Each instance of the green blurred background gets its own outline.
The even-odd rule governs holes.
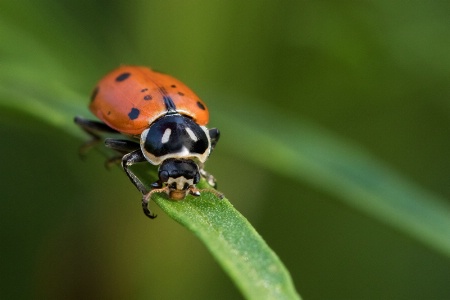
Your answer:
[[[450,200],[450,100],[450,1],[248,1],[40,1],[0,1],[0,79],[20,96],[22,91],[44,100],[59,96],[46,88],[62,89],[75,104],[74,113],[90,116],[86,108],[91,89],[100,77],[120,64],[147,65],[178,77],[199,94],[208,105],[211,115],[210,126],[221,128],[222,138],[206,167],[219,180],[219,188],[250,221],[280,257],[290,271],[299,293],[306,299],[450,299],[450,262],[448,258],[377,219],[341,202],[340,195],[274,171],[239,154],[247,136],[231,133],[233,111],[249,115],[241,123],[263,116],[268,124],[283,134],[283,127],[276,125],[286,119],[315,128],[378,158],[418,186]],[[240,299],[239,292],[200,242],[186,230],[153,206],[159,217],[154,221],[147,220],[140,211],[139,195],[119,168],[108,171],[103,168],[103,156],[94,152],[84,162],[78,158],[77,151],[82,140],[66,133],[79,131],[41,121],[38,110],[24,115],[17,103],[0,109],[2,170],[0,184],[3,195],[1,203],[0,299]],[[265,145],[253,145],[258,156],[265,151]],[[267,160],[281,159],[267,155]]]

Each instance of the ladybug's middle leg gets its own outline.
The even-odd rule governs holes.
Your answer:
[[[105,141],[105,146],[118,152],[124,154],[140,149],[140,144],[137,142],[130,140],[122,139],[106,138]]]
[[[119,154],[110,158],[106,160],[105,165],[108,169],[112,166],[121,162],[124,155],[140,148],[140,147],[139,143],[130,140],[120,139],[106,138],[105,141],[105,145],[106,147],[116,151],[120,153]]]
[[[217,184],[216,180],[213,175],[206,171],[202,168],[200,168],[199,171],[200,175],[204,178],[211,187],[216,188],[217,188]]]
[[[97,121],[89,120],[82,117],[76,116],[74,121],[78,126],[91,136],[90,140],[86,142],[81,146],[79,151],[81,156],[83,156],[93,147],[100,142],[101,138],[100,133],[116,133],[114,134],[120,133],[113,129],[104,123]]]

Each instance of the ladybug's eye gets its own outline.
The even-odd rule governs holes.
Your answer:
[[[167,182],[169,177],[168,171],[160,171],[159,173],[159,177],[162,183],[163,182]]]
[[[177,189],[177,185],[175,182],[171,184],[168,186],[173,189]]]

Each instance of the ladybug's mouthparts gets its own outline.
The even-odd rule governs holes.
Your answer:
[[[170,190],[169,193],[169,198],[173,200],[183,200],[185,197],[188,191],[186,190]]]

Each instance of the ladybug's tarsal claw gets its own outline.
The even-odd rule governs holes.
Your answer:
[[[153,219],[157,217],[157,215],[153,214],[148,207],[149,197],[146,197],[151,193],[149,193],[143,197],[142,200],[142,206],[144,214],[151,219]]]
[[[144,207],[143,205],[143,211],[146,216],[151,219],[155,219],[157,216],[157,215],[152,213],[148,208],[149,207]]]

